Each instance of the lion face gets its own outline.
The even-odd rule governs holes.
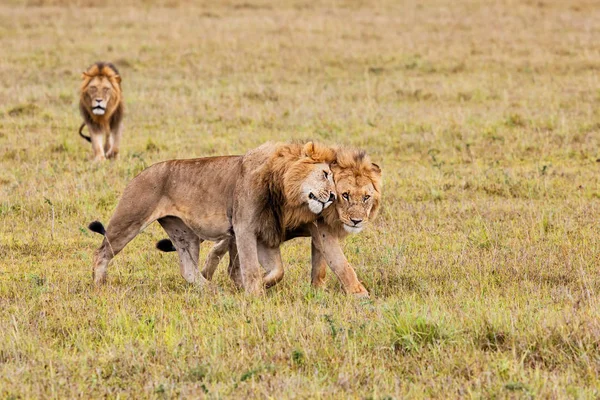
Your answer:
[[[319,214],[326,208],[331,205],[336,198],[333,176],[329,164],[335,160],[335,151],[328,147],[312,142],[308,142],[299,149],[297,145],[285,146],[279,151],[277,159],[280,160],[273,169],[283,168],[283,185],[287,204],[292,207],[297,207],[301,209],[301,215],[307,207],[310,213]],[[290,164],[287,160],[295,160]]]
[[[313,170],[311,171],[303,182],[301,189],[302,197],[307,204],[310,211],[316,214],[320,214],[324,209],[331,205],[336,198],[335,191],[334,193],[335,187],[333,180],[333,175],[328,164],[324,163],[317,164],[313,164]]]
[[[115,97],[115,90],[107,77],[103,76],[97,76],[92,78],[85,90],[84,95],[90,107],[93,114],[101,116],[105,114],[109,105]]]
[[[334,206],[335,213],[327,211],[327,217],[332,224],[336,220],[347,233],[358,233],[362,231],[369,221],[376,216],[379,207],[381,192],[381,170],[377,164],[373,164],[363,151],[351,150],[339,150],[337,162],[332,165],[337,196]]]
[[[121,78],[115,66],[110,63],[99,62],[94,64],[84,72],[82,74],[82,82],[80,91],[81,97],[80,102],[80,106],[97,121],[110,118],[119,105],[122,99],[121,84]]]
[[[367,223],[374,204],[374,197],[378,195],[371,181],[363,177],[346,176],[341,178],[336,185],[336,190],[338,191],[339,199],[336,203],[336,210],[345,231],[349,233],[360,233]]]

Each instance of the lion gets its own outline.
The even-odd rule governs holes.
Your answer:
[[[334,177],[335,188],[338,195],[333,206],[323,211],[321,218],[314,223],[304,225],[286,232],[286,241],[296,237],[308,236],[312,237],[311,253],[312,263],[311,280],[314,287],[322,287],[324,283],[327,260],[331,268],[338,277],[345,292],[359,297],[368,296],[368,292],[358,279],[355,272],[348,262],[341,249],[340,241],[350,234],[356,234],[362,231],[366,225],[375,218],[379,210],[381,195],[381,168],[373,163],[363,150],[338,149],[335,162],[331,166]],[[202,273],[205,278],[210,281],[221,259],[230,250],[229,274],[237,286],[241,285],[233,238],[227,238],[214,245],[207,258]],[[283,269],[276,271],[269,271],[264,278],[265,287],[270,287],[283,278]],[[157,249],[167,252],[176,250],[169,239],[163,239],[156,244]]]
[[[313,142],[302,144],[267,143],[241,156],[227,156],[167,161],[155,164],[141,172],[127,186],[106,229],[96,220],[88,226],[93,231],[104,235],[104,240],[94,254],[93,279],[97,285],[106,281],[108,263],[136,236],[153,221],[158,221],[170,238],[179,256],[181,275],[190,283],[206,284],[207,280],[198,271],[199,246],[204,240],[219,241],[234,235],[238,238],[238,249],[243,242],[246,247],[240,250],[240,271],[250,271],[244,275],[243,285],[249,293],[261,294],[262,281],[254,282],[253,265],[245,265],[259,260],[270,269],[282,268],[279,248],[286,231],[316,220],[321,212],[332,204],[336,197],[330,164],[335,158],[335,150]],[[255,252],[248,255],[248,249]]]
[[[91,143],[94,155],[94,161],[101,161],[107,158],[117,158],[119,151],[119,146],[122,134],[122,121],[124,110],[120,76],[116,67],[112,63],[98,62],[87,69],[82,75],[82,82],[80,90],[80,98],[79,109],[84,121],[79,129],[80,136]],[[87,125],[90,134],[89,138],[82,133],[83,129]]]

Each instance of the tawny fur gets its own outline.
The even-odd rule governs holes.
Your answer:
[[[302,210],[308,207],[308,197],[296,188],[310,184],[311,192],[324,204],[335,189],[328,164],[336,156],[332,150],[309,142],[305,144],[283,144],[269,143],[242,156],[230,156],[168,161],[151,166],[134,178],[126,188],[106,229],[105,239],[94,256],[94,279],[97,284],[105,281],[108,263],[130,241],[149,224],[157,219],[169,236],[179,255],[181,272],[186,280],[197,283],[206,282],[197,269],[199,245],[204,240],[218,241],[229,237],[233,231],[251,228],[248,240],[262,241],[262,237],[275,241],[287,227],[282,221],[305,221],[319,218],[316,214]],[[271,249],[263,250],[262,244],[255,246],[255,255],[268,265],[277,262]],[[329,172],[329,179],[314,180],[314,173]],[[248,282],[251,289],[261,283]],[[289,171],[293,171],[298,175],[290,175]]]
[[[250,175],[258,182],[257,186],[262,188],[264,207],[257,212],[256,220],[261,224],[255,228],[258,236],[268,246],[278,246],[284,239],[286,230],[294,228],[316,219],[315,214],[307,208],[301,194],[301,186],[305,182],[298,177],[306,177],[311,171],[319,166],[329,169],[328,165],[334,161],[336,154],[333,149],[310,142],[306,145],[292,144],[280,146],[269,159],[268,163]],[[333,180],[330,178],[331,185],[327,185],[314,194],[319,197],[327,198],[333,189]],[[265,206],[269,202],[282,203],[281,211]],[[291,159],[296,162],[290,163]],[[267,148],[271,145],[267,144]]]
[[[344,225],[352,225],[351,220],[361,220],[366,223],[375,219],[379,210],[381,195],[381,168],[376,164],[372,163],[369,156],[363,150],[338,149],[335,163],[331,165],[338,197],[333,207],[329,207],[323,211],[323,219],[334,231],[338,237],[343,238],[349,233],[344,229]],[[344,194],[348,194],[348,200],[344,199]],[[365,196],[369,197],[365,202]]]
[[[323,286],[327,261],[341,282],[345,292],[361,296],[369,295],[367,291],[358,280],[354,271],[343,254],[339,241],[349,234],[344,225],[353,225],[352,220],[361,220],[361,228],[376,217],[381,197],[381,171],[378,165],[372,163],[364,151],[349,149],[338,149],[336,161],[331,166],[334,176],[337,198],[332,207],[326,208],[318,221],[312,224],[306,224],[286,231],[286,240],[303,236],[312,236],[312,269],[311,278],[313,286]],[[220,261],[231,246],[232,239],[227,239],[216,244],[207,257],[202,274],[207,280],[211,279]],[[266,286],[274,286],[283,276],[283,271],[270,270],[265,277]],[[236,265],[237,260],[230,255],[229,274],[238,286],[242,284]],[[348,200],[341,196],[345,193],[348,195]]]
[[[121,78],[115,66],[111,63],[97,62],[87,69],[82,75],[82,81],[80,89],[80,98],[79,107],[84,123],[80,126],[79,133],[82,137],[91,142],[95,161],[100,161],[106,158],[117,158],[119,151],[120,140],[122,135],[122,122],[124,109],[121,82]],[[87,126],[90,136],[82,135],[83,126]],[[101,111],[94,113],[96,105]]]

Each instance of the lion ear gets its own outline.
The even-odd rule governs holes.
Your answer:
[[[91,77],[88,73],[87,75],[87,72],[83,71],[85,72],[82,72],[81,77],[82,80],[84,80]]]
[[[315,150],[315,147],[314,142],[310,141],[311,142],[307,142],[303,147],[303,154],[308,157],[310,157],[314,154]]]
[[[121,79],[120,75],[116,75],[113,77],[119,84],[121,83]]]
[[[381,174],[381,169],[378,164],[372,163],[371,165],[371,169],[374,173]]]

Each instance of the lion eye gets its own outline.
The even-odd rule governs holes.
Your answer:
[[[349,199],[349,194],[346,192],[342,194],[342,196],[347,202]]]
[[[107,94],[109,92],[109,88],[104,88],[103,91],[104,94]]]
[[[365,195],[363,198],[363,202],[365,202],[369,200],[371,196],[369,195]]]
[[[323,171],[324,178],[327,179],[329,174],[328,173],[327,171]]]

